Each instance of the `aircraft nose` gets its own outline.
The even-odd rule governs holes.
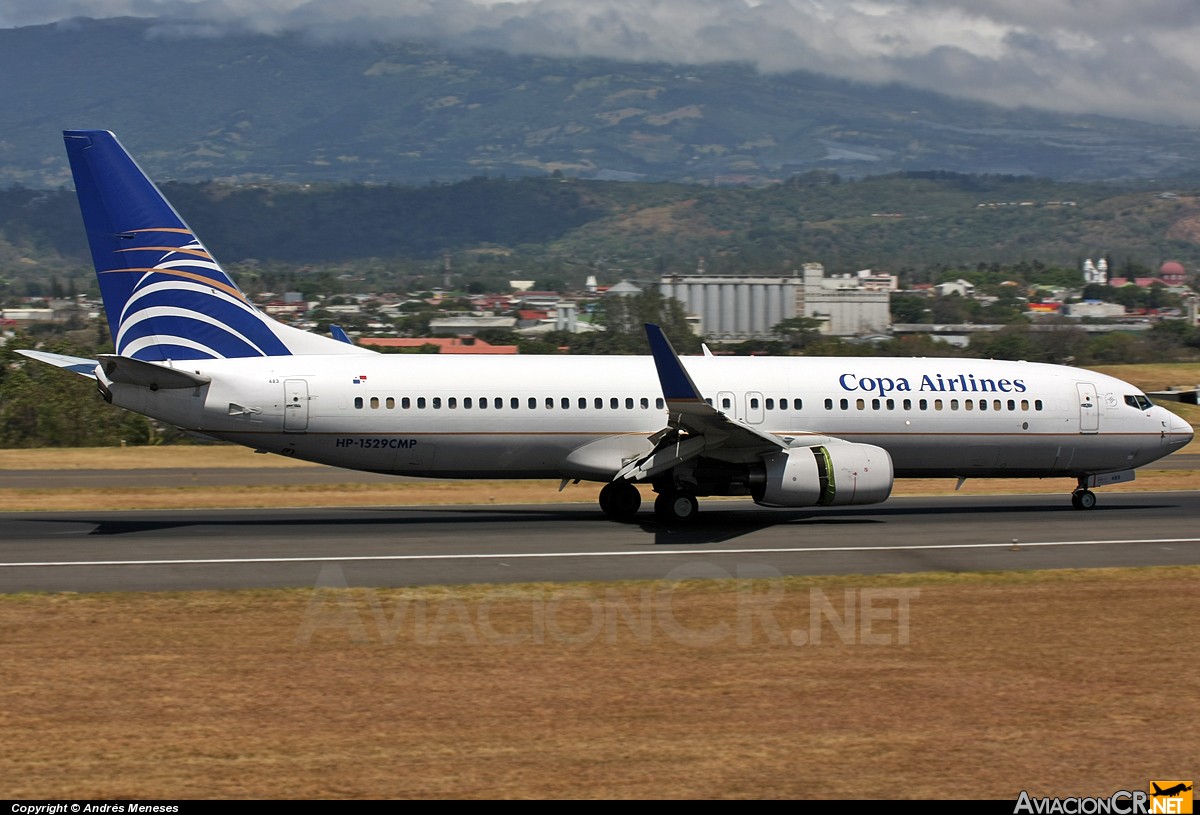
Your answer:
[[[1171,414],[1170,425],[1170,435],[1172,444],[1185,445],[1191,442],[1194,436],[1194,430],[1190,424],[1174,414]]]

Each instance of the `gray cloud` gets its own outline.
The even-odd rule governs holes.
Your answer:
[[[1194,78],[1200,74],[1200,5],[1192,0],[877,0],[439,0],[9,0],[0,10],[0,26],[38,24],[76,16],[169,17],[210,35],[217,25],[270,33],[299,29],[321,39],[434,38],[445,42],[551,56],[599,56],[626,60],[686,63],[746,60],[766,72],[809,70],[867,82],[897,82],[1007,106],[1028,105],[1066,112],[1097,113],[1200,126],[1200,94]]]

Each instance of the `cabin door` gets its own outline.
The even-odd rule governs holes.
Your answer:
[[[1095,384],[1079,382],[1076,387],[1079,399],[1080,421],[1080,433],[1097,433],[1099,425],[1099,413],[1097,393]]]
[[[737,419],[736,404],[736,400],[733,392],[718,392],[715,408],[733,419]]]
[[[750,392],[745,395],[745,419],[748,423],[755,424],[763,423],[764,418],[764,401],[761,392]]]
[[[309,394],[306,380],[300,379],[286,379],[285,384],[284,425],[284,432],[305,432],[308,426],[309,412]]]

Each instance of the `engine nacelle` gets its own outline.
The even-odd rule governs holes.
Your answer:
[[[885,449],[872,445],[846,442],[785,450],[764,458],[765,478],[754,486],[753,497],[761,505],[778,507],[829,506],[878,503],[888,499],[893,483],[893,468],[890,456]]]

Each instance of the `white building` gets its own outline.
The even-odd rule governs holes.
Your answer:
[[[820,319],[822,333],[838,336],[850,336],[886,332],[890,327],[890,293],[886,290],[875,290],[864,288],[858,275],[826,277],[822,264],[805,264],[801,274],[791,273],[785,276],[683,275],[664,277],[660,282],[660,294],[677,299],[688,313],[699,319],[698,331],[708,339],[734,341],[771,337],[773,327],[784,320],[799,316]]]

